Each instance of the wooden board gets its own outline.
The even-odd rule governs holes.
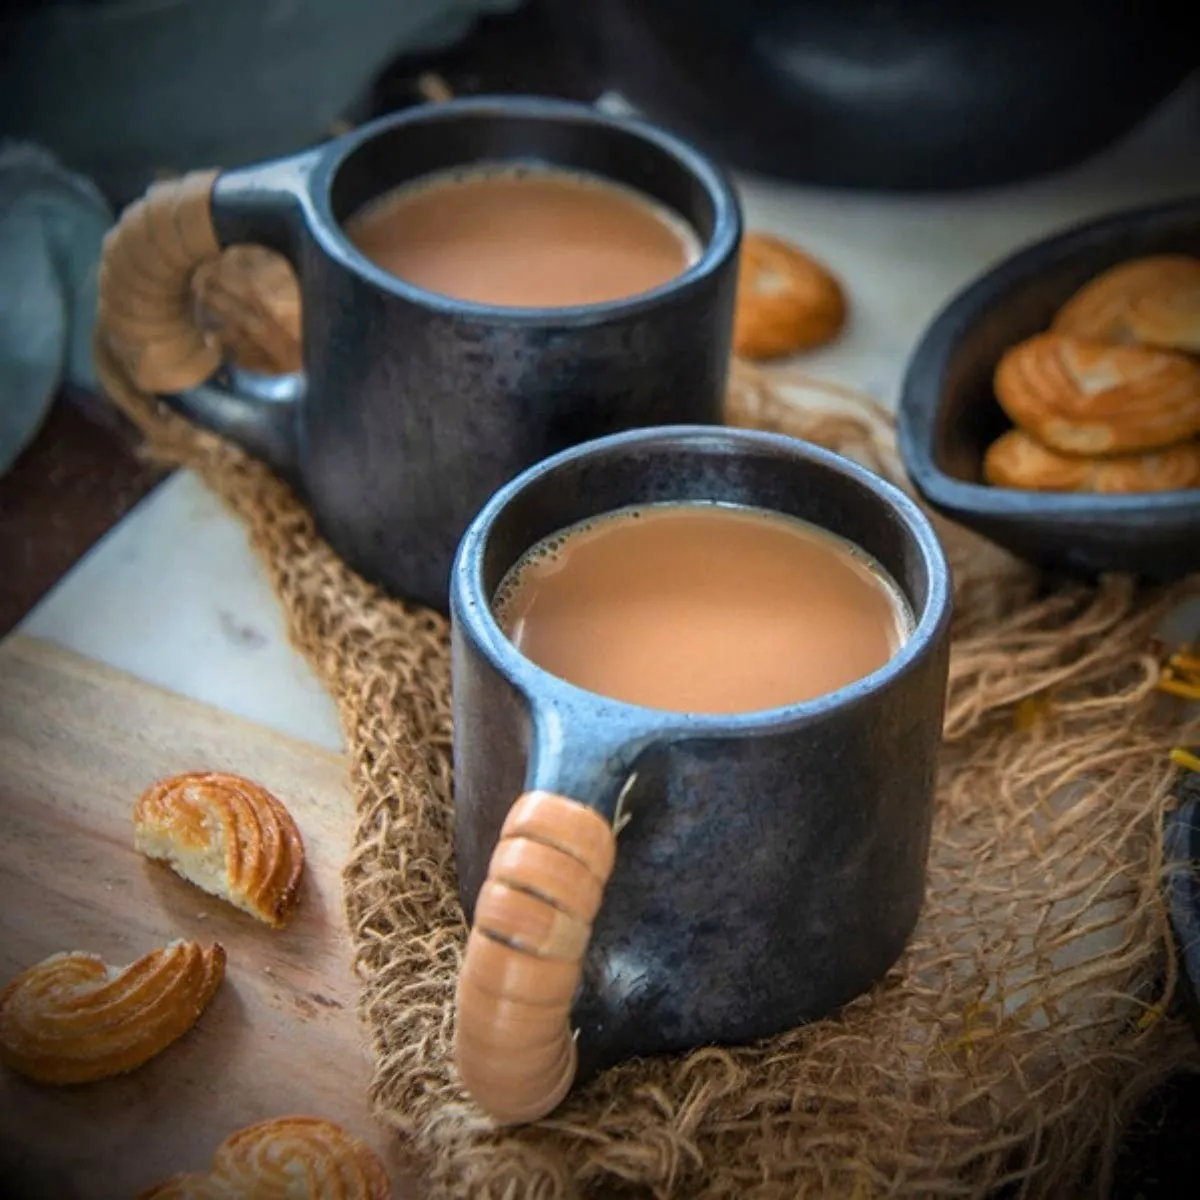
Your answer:
[[[0,1196],[93,1200],[127,1197],[176,1170],[205,1168],[216,1145],[235,1128],[274,1116],[302,1112],[337,1120],[373,1144],[389,1165],[398,1195],[412,1193],[412,1181],[401,1179],[395,1144],[367,1113],[368,1056],[355,1012],[356,992],[339,880],[353,821],[344,762],[337,756],[193,702],[36,640],[18,637],[0,644],[0,981],[59,950],[87,950],[121,965],[178,936],[223,943],[229,957],[226,980],[195,1029],[157,1058],[128,1076],[72,1088],[40,1088],[0,1069]],[[301,907],[288,930],[276,932],[189,885],[132,850],[131,810],[141,790],[164,775],[197,768],[236,770],[272,789],[291,809],[305,841],[308,865]]]

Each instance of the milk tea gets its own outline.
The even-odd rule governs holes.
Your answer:
[[[638,192],[593,176],[549,168],[507,167],[479,167],[418,179],[377,199],[346,222],[346,233],[359,250],[385,270],[414,285],[461,300],[497,306],[551,308],[593,304],[622,299],[657,288],[684,272],[701,254],[695,231],[681,218]]]
[[[706,714],[729,714],[787,705],[835,691],[883,667],[908,638],[914,620],[899,588],[878,563],[852,544],[805,522],[759,509],[713,504],[678,504],[619,511],[568,529],[536,545],[508,572],[494,599],[498,621],[521,652],[551,673],[592,692],[652,708]]]

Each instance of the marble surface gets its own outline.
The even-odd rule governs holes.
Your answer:
[[[161,686],[326,748],[339,749],[342,744],[335,706],[305,661],[288,645],[281,610],[240,523],[227,513],[220,501],[190,472],[178,472],[159,487],[108,534],[18,626],[18,632],[41,637]]]
[[[890,196],[822,191],[742,176],[738,181],[748,224],[789,236],[827,261],[845,280],[853,306],[852,324],[838,343],[801,360],[812,375],[865,389],[892,408],[908,356],[924,327],[947,301],[982,270],[1020,245],[1080,220],[1126,207],[1200,193],[1200,85],[1197,81],[1136,134],[1081,168],[1029,184],[966,194],[934,196]],[[181,472],[149,496],[86,557],[21,624],[22,632],[43,637],[184,694],[328,748],[342,744],[334,706],[304,662],[287,645],[280,611],[241,528],[193,476]]]

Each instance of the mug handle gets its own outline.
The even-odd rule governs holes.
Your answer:
[[[528,791],[515,802],[507,815],[478,897],[457,989],[456,1068],[469,1095],[492,1117],[505,1125],[534,1121],[552,1111],[572,1088],[578,1059],[569,1017],[591,932],[616,857],[614,828],[597,809],[549,791]]]
[[[105,349],[139,390],[160,396],[189,419],[238,444],[285,475],[293,471],[296,454],[296,415],[304,390],[303,376],[266,377],[231,369],[227,379],[214,378],[222,364],[221,350],[197,324],[190,287],[194,273],[234,243],[255,242],[281,252],[296,269],[296,230],[302,222],[300,188],[311,152],[296,158],[234,172],[198,171],[150,186],[145,196],[126,209],[104,240],[99,273],[98,329]]]

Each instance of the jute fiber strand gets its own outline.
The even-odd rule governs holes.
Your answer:
[[[446,621],[387,598],[348,569],[319,537],[306,510],[282,482],[229,444],[197,430],[130,385],[107,353],[102,329],[96,347],[106,389],[145,432],[149,453],[195,470],[245,525],[283,606],[291,638],[337,700],[345,733],[355,800],[353,853],[344,871],[345,897],[362,984],[361,1013],[375,1052],[372,1094],[380,1117],[405,1138],[433,1196],[548,1200],[580,1195],[765,1198],[983,1195],[1008,1182],[1022,1195],[1060,1199],[1102,1187],[1122,1122],[1136,1098],[1192,1054],[1186,1031],[1168,1014],[1174,982],[1160,891],[1160,823],[1173,786],[1168,747],[1200,736],[1195,710],[1155,693],[1154,630],[1185,588],[1143,594],[1119,577],[1094,587],[1052,586],[962,532],[940,526],[955,567],[958,612],[927,900],[912,945],[884,982],[835,1016],[758,1044],[623,1064],[576,1091],[552,1118],[532,1127],[498,1132],[465,1099],[452,1073],[453,994],[465,938],[452,857],[451,728]],[[738,365],[730,386],[729,420],[788,431],[854,454],[883,472],[896,470],[888,420],[849,397],[831,408],[827,386]]]

